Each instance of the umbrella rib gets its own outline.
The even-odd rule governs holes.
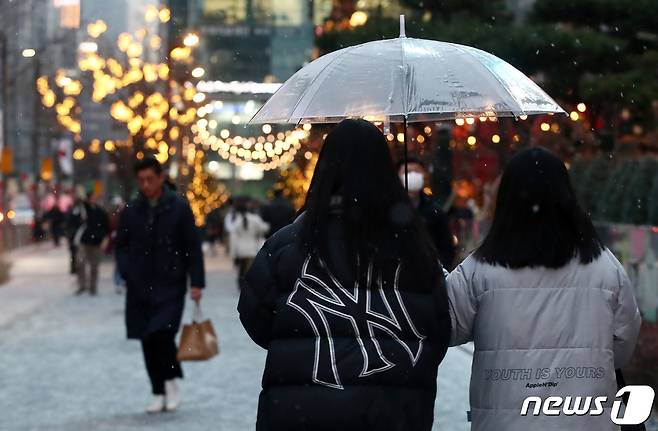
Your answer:
[[[500,84],[502,88],[504,88],[507,93],[516,103],[519,111],[523,113],[525,112],[522,104],[513,93],[509,88],[507,84],[502,80],[501,80],[499,76],[490,70],[486,68],[484,69],[489,72],[489,74],[493,76]],[[473,55],[472,54],[463,49],[459,44],[450,44],[456,49],[464,54],[468,55],[469,57]],[[475,64],[481,65],[480,61]]]
[[[408,114],[407,94],[406,77],[407,76],[405,49],[404,44],[405,40],[403,39],[400,44],[401,48],[402,60],[401,58],[402,66],[402,85],[401,91],[403,110],[403,114],[406,121]],[[406,135],[405,137],[405,143],[406,141]]]
[[[291,115],[288,119],[289,123],[295,111],[303,99],[305,98],[306,94],[315,82],[329,69],[343,56],[349,52],[360,46],[361,45],[355,45],[350,47],[345,48],[343,52],[338,55],[319,73],[313,78],[295,104],[290,114]],[[317,89],[314,94],[310,96],[310,100],[301,116],[300,114],[298,123],[302,121],[303,118],[306,111],[313,101],[317,93]]]

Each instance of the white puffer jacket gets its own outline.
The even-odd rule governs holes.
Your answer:
[[[594,262],[584,265],[575,260],[559,269],[535,268],[512,269],[483,263],[471,255],[446,278],[453,322],[451,345],[458,345],[473,340],[475,347],[470,387],[470,400],[473,431],[584,430],[604,431],[617,429],[610,420],[610,409],[616,393],[615,369],[624,366],[632,355],[638,336],[641,320],[630,282],[622,266],[611,252],[606,248]],[[562,412],[559,416],[531,415],[535,404],[531,402],[528,416],[520,416],[524,398],[537,395],[543,400],[550,396],[572,397],[607,396],[609,401],[604,404],[605,413],[598,416],[567,416]]]
[[[229,235],[229,242],[228,253],[231,258],[254,258],[264,243],[265,242],[264,235],[269,229],[269,224],[264,221],[258,214],[247,212],[243,215],[234,212],[229,214],[225,217],[225,229]],[[246,219],[246,228],[245,225],[245,217]]]

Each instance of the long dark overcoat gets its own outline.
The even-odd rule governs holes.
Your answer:
[[[116,252],[118,268],[127,283],[126,306],[126,322],[128,338],[142,338],[156,331],[165,330],[177,331],[180,325],[183,311],[188,279],[193,287],[205,287],[205,277],[200,235],[195,224],[193,214],[187,200],[167,189],[154,207],[142,196],[127,204],[121,216],[117,237]]]

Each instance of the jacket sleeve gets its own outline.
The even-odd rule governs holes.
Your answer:
[[[617,261],[618,269],[619,289],[614,311],[614,321],[613,344],[615,368],[623,368],[630,360],[634,351],[639,334],[641,323],[640,313],[637,306],[632,286],[630,281],[623,267]]]
[[[465,261],[454,270],[449,274],[446,280],[448,293],[449,309],[451,320],[451,338],[450,345],[454,346],[466,343],[473,340],[472,330],[477,310],[477,299],[474,294],[471,281],[465,267]]]
[[[127,208],[124,208],[119,217],[119,224],[117,232],[115,247],[115,253],[118,271],[122,278],[127,280],[128,268],[130,259],[129,256],[129,232],[127,220],[128,216],[128,212]]]
[[[194,216],[188,203],[185,202],[183,210],[182,224],[184,253],[186,254],[188,266],[188,270],[191,286],[201,288],[205,288],[205,271],[200,234],[195,223]]]
[[[275,313],[276,293],[276,282],[270,259],[271,254],[267,241],[258,253],[245,277],[245,283],[241,292],[238,307],[241,322],[246,331],[255,343],[267,350],[272,337],[271,331]]]

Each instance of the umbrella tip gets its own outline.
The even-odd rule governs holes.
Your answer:
[[[406,37],[405,22],[405,15],[401,14],[400,17],[400,38],[404,38]]]

